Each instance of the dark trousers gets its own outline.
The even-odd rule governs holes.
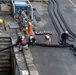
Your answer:
[[[62,45],[66,45],[66,39],[63,39],[62,37],[62,42],[61,40]]]
[[[29,41],[32,46],[32,48],[35,43],[35,38],[34,38],[30,40],[29,38]]]

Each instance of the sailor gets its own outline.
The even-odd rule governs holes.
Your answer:
[[[16,46],[17,46],[21,44],[22,37],[20,36],[17,37]]]
[[[68,38],[68,31],[64,31],[66,32],[62,33],[61,38],[61,43],[62,45],[66,45],[66,41]]]
[[[21,45],[21,46],[20,50],[24,50],[24,49],[28,50],[28,45],[26,41],[24,36],[22,36]]]
[[[35,36],[34,34],[30,35],[29,40],[29,41],[31,44],[33,48],[33,44],[34,45],[36,41]]]
[[[46,34],[45,37],[45,41],[44,39],[45,44],[50,45],[51,41],[51,38],[50,34]]]

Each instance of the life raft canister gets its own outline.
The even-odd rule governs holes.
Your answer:
[[[25,33],[28,34],[29,34],[28,31],[28,27],[25,28]]]
[[[4,22],[2,21],[4,20],[0,19],[0,25]]]
[[[33,30],[32,27],[32,23],[30,22],[28,22],[28,34],[31,35],[32,35]]]

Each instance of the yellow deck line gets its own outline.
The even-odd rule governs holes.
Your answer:
[[[71,0],[69,0],[71,4],[75,7],[76,7],[76,4]]]

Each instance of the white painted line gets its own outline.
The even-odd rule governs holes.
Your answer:
[[[71,4],[75,7],[76,7],[76,4],[71,0],[69,0]]]

